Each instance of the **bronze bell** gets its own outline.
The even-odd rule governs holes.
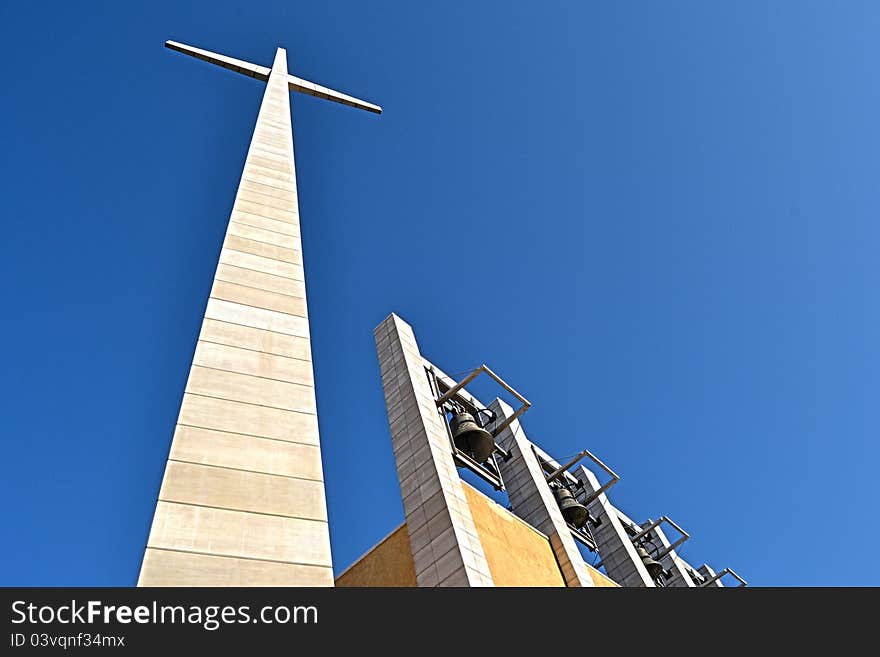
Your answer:
[[[635,548],[638,555],[649,574],[652,579],[656,581],[663,572],[664,569],[661,563],[652,558],[648,552],[643,546],[640,545]]]
[[[568,523],[578,528],[584,527],[589,517],[588,509],[577,501],[571,491],[564,487],[554,488],[554,494],[564,518]]]
[[[450,422],[450,426],[455,444],[458,449],[471,455],[478,463],[482,463],[488,459],[494,451],[495,447],[494,439],[491,433],[478,424],[470,413],[462,411],[454,414]]]

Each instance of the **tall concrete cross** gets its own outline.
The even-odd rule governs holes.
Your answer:
[[[243,74],[267,83],[220,255],[183,398],[138,581],[138,586],[333,586],[333,577],[313,377],[295,172],[289,89],[381,114],[380,107],[288,74],[285,49],[277,49],[272,69],[167,40],[166,47]]]

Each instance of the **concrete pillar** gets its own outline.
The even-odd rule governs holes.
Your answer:
[[[374,330],[393,446],[418,586],[492,586],[493,582],[454,461],[446,424],[437,408],[426,370],[411,327],[393,313]]]
[[[698,573],[703,576],[705,581],[709,580],[717,574],[711,567],[705,564],[696,569]],[[707,588],[716,587],[724,587],[724,585],[720,578],[710,584],[709,584]]]
[[[333,578],[312,366],[299,219],[285,50],[278,49],[265,91],[220,255],[180,410],[138,582],[138,586],[332,586]]]
[[[617,511],[610,502],[604,491],[586,506],[593,517],[599,520],[600,524],[591,529],[597,544],[599,554],[608,576],[624,587],[655,587],[654,583],[638,556]],[[575,475],[584,486],[585,491],[589,495],[599,490],[602,486],[592,471],[581,465],[575,470]]]
[[[499,468],[502,474],[511,507],[515,514],[548,536],[567,585],[571,587],[593,587],[594,583],[546,480],[543,470],[519,421],[515,420],[496,437],[496,442],[504,449],[510,451],[512,457],[508,460],[499,459]],[[499,422],[513,415],[514,410],[502,400],[496,398],[488,407],[495,413]]]
[[[677,556],[675,549],[671,550],[659,560],[667,572],[671,574],[671,578],[666,580],[666,587],[695,587],[695,584],[687,571],[686,564],[681,558]],[[649,533],[648,537],[655,536],[655,544],[659,543],[664,550],[672,544],[663,532],[662,525],[656,527]],[[650,519],[641,525],[643,529],[648,527],[652,522]]]

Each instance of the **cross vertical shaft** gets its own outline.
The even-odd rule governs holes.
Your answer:
[[[294,160],[286,52],[280,47],[266,81],[266,87],[221,251],[182,402],[137,585],[141,586],[332,586],[333,579],[311,355]],[[223,65],[233,69],[236,61],[225,57]],[[267,69],[256,67],[258,80]]]

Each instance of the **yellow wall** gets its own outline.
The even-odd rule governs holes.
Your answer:
[[[564,587],[565,583],[548,539],[529,525],[501,506],[463,481],[466,497],[495,585],[501,587]],[[337,578],[335,584],[340,587],[416,587],[416,576],[407,527],[404,523]],[[587,566],[596,587],[617,587],[618,585],[598,571]]]
[[[564,587],[565,583],[548,539],[506,509],[467,484],[463,482],[467,500],[495,585],[501,587]]]
[[[416,587],[416,574],[406,524],[404,523],[337,578],[335,584],[339,587]]]
[[[587,564],[588,571],[594,583],[595,587],[619,587],[619,585],[611,579],[599,571],[593,568]]]

